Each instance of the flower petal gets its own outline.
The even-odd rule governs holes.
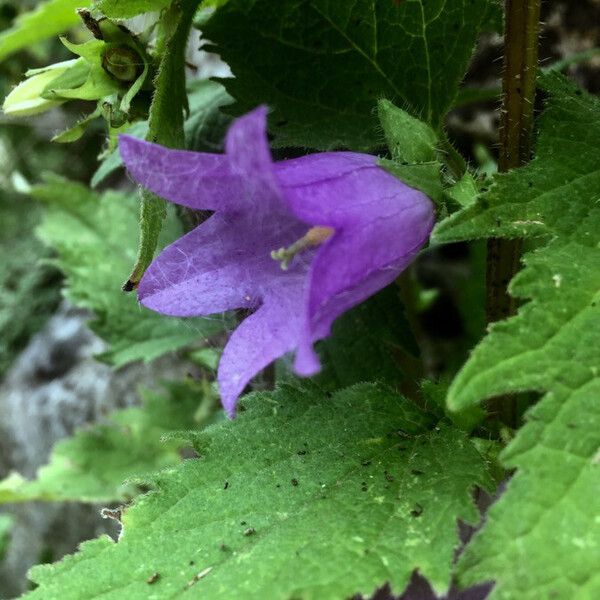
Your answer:
[[[358,225],[377,217],[382,218],[395,215],[399,209],[415,204],[430,203],[426,195],[408,186],[378,166],[376,156],[345,152],[331,152],[311,155],[275,164],[277,177],[289,209],[297,218],[314,225],[325,225],[339,228],[351,225]]]
[[[399,274],[416,256],[420,248],[428,238],[434,223],[434,211],[432,202],[423,194],[408,187],[381,170],[382,185],[376,186],[371,173],[370,179],[374,187],[371,193],[366,189],[360,194],[362,214],[351,216],[319,250],[313,261],[309,278],[305,310],[306,319],[301,345],[303,354],[313,341],[328,336],[333,321],[345,311],[358,304],[393,281]],[[386,192],[380,196],[376,193],[378,189]],[[350,203],[356,208],[359,202]],[[392,178],[391,187],[387,177]]]
[[[302,320],[303,293],[304,277],[297,277],[286,293],[276,297],[272,297],[254,313],[245,319],[232,334],[223,352],[218,369],[218,379],[222,403],[229,416],[234,417],[237,399],[254,376],[272,362],[294,348],[298,342]]]
[[[201,225],[163,250],[150,266],[142,278],[138,290],[139,299],[144,306],[161,313],[174,316],[189,316],[208,315],[236,308],[256,308],[275,287],[287,286],[293,273],[282,273],[278,263],[269,257],[271,250],[284,246],[301,236],[305,229],[304,225],[288,215],[282,218],[275,214],[267,214],[257,211],[238,214],[216,213]],[[305,275],[309,266],[300,264],[293,271]]]
[[[174,150],[122,134],[119,138],[119,148],[123,161],[132,177],[143,186],[166,200],[194,209],[221,210],[232,210],[236,205],[234,187],[239,187],[239,181],[233,182],[227,163],[227,157],[224,155]]]
[[[278,183],[275,177],[266,134],[266,107],[259,107],[233,123],[228,131],[225,144],[227,153],[223,155],[170,149],[125,135],[119,136],[119,150],[129,172],[136,181],[159,196],[172,202],[195,209],[233,212],[251,208],[265,211],[284,208]]]

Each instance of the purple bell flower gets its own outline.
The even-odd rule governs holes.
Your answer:
[[[261,370],[286,352],[296,351],[294,369],[299,375],[309,376],[319,371],[320,364],[312,344],[329,335],[335,318],[391,283],[416,256],[434,225],[434,205],[424,193],[411,188],[378,166],[375,156],[348,152],[325,152],[273,163],[266,136],[266,107],[260,107],[235,121],[227,133],[224,155],[174,150],[126,136],[120,136],[120,151],[126,167],[136,181],[163,198],[186,207],[215,211],[207,221],[163,250],[143,276],[138,291],[141,304],[160,313],[182,317],[208,315],[242,307],[253,311],[234,331],[224,349],[218,369],[218,379],[223,407],[233,417],[237,400],[249,381]]]

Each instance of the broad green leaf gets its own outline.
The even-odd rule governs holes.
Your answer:
[[[33,568],[31,578],[40,586],[26,597],[83,599],[96,597],[165,598],[189,595],[213,600],[278,598],[343,599],[360,592],[367,595],[387,581],[400,593],[416,567],[439,591],[448,588],[454,551],[459,542],[456,519],[477,520],[477,512],[469,495],[474,485],[489,486],[485,462],[464,434],[442,425],[433,429],[431,420],[406,400],[385,389],[366,383],[326,397],[311,387],[299,389],[287,385],[274,393],[252,395],[241,402],[246,408],[235,421],[226,421],[188,436],[202,457],[155,476],[156,490],[122,511],[123,532],[117,544],[106,537],[82,544],[80,552],[54,565]]]
[[[119,285],[135,256],[137,224],[136,205],[135,199],[112,191],[100,197],[82,185],[53,176],[48,178],[46,184],[33,188],[32,195],[46,204],[46,216],[39,230],[41,239],[58,251],[57,266],[68,276],[65,294],[74,304],[93,310],[97,318],[91,323],[93,330],[109,343],[111,348],[101,357],[117,367],[136,360],[149,360],[207,337],[222,329],[224,323],[220,317],[201,319],[177,319],[160,315],[141,307],[134,295],[122,294]],[[164,245],[183,234],[173,213],[168,221],[160,244]]]
[[[0,33],[0,62],[8,56],[41,41],[55,36],[66,31],[77,24],[80,20],[75,9],[84,8],[90,4],[92,0],[50,0],[40,3],[34,10],[25,13],[18,17],[13,26],[9,29]]]
[[[559,76],[542,80],[551,97],[541,121],[536,157],[530,165],[497,177],[494,186],[474,205],[456,214],[440,226],[437,237],[445,239],[490,235],[544,234],[539,247],[524,257],[525,269],[511,282],[510,291],[516,297],[528,301],[514,318],[493,325],[449,389],[448,404],[457,411],[497,395],[530,391],[545,394],[527,416],[527,422],[501,457],[506,467],[518,469],[501,499],[491,508],[486,526],[468,548],[459,565],[460,582],[466,585],[475,581],[496,580],[493,599],[600,598],[600,453],[600,203],[600,101],[580,91]]]
[[[172,0],[95,0],[94,7],[96,8],[108,18],[123,19],[133,17],[139,14],[161,10],[167,7],[171,4]]]
[[[185,384],[171,384],[166,391],[159,393],[146,392],[143,406],[113,412],[106,423],[93,425],[77,431],[73,437],[61,441],[54,447],[48,464],[39,470],[35,479],[30,482],[15,474],[0,482],[0,504],[31,501],[63,501],[104,502],[127,501],[139,493],[139,479],[160,469],[173,466],[181,461],[180,451],[186,444],[174,439],[163,441],[162,436],[173,431],[189,429],[197,426],[193,417],[202,399],[200,391]]]
[[[415,0],[373,2],[369,0],[281,0],[275,10],[270,0],[231,0],[215,13],[203,30],[206,37],[231,68],[236,77],[224,80],[227,90],[236,99],[235,114],[241,114],[261,103],[267,103],[271,109],[270,128],[275,135],[274,143],[279,146],[303,146],[321,149],[348,147],[354,150],[367,150],[381,145],[375,113],[378,98],[386,97],[437,129],[456,95],[459,83],[464,74],[480,27],[488,11],[488,0]]]

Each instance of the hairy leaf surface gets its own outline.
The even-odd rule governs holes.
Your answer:
[[[453,553],[458,543],[456,518],[472,521],[478,517],[469,495],[473,485],[489,485],[485,462],[464,434],[445,426],[431,427],[436,422],[398,395],[372,384],[361,384],[325,398],[313,386],[302,389],[286,386],[272,394],[256,394],[242,401],[246,409],[237,420],[214,425],[201,433],[188,435],[202,457],[156,476],[157,491],[144,496],[122,513],[123,533],[117,544],[105,537],[84,544],[80,552],[53,566],[36,567],[30,575],[40,586],[29,598],[91,598],[96,596],[139,598],[188,595],[212,599],[261,598],[343,599],[357,592],[368,594],[388,580],[398,592],[405,587],[415,567],[439,590],[448,587]]]
[[[355,2],[323,0],[286,0],[277,3],[277,11],[269,0],[232,0],[219,9],[203,31],[233,71],[235,78],[223,80],[227,90],[236,99],[235,112],[241,114],[261,103],[267,103],[273,109],[269,128],[276,134],[275,144],[281,146],[305,146],[320,149],[347,147],[356,150],[365,150],[382,144],[374,112],[377,100],[385,97],[436,127],[452,103],[472,52],[477,34],[489,8],[489,0],[412,0],[377,2],[361,0]]]

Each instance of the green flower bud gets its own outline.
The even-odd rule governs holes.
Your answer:
[[[47,86],[53,81],[65,73],[68,69],[72,67],[76,60],[71,60],[54,64],[42,69],[31,70],[27,73],[28,77],[11,91],[5,99],[2,107],[5,114],[13,116],[28,116],[43,112],[61,104],[64,100],[48,99],[43,98],[42,94]]]
[[[115,46],[107,48],[102,57],[102,66],[106,72],[119,81],[126,82],[132,82],[136,80],[142,72],[144,63],[136,51],[126,46]]]

